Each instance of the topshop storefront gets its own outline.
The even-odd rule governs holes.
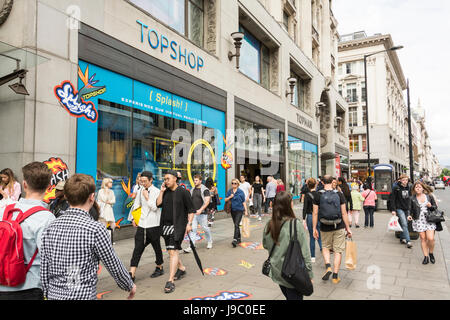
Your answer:
[[[219,91],[207,93],[204,84],[191,83],[185,77],[178,88],[172,84],[179,81],[179,75],[171,73],[171,66],[163,64],[166,70],[155,70],[152,57],[145,55],[149,61],[145,62],[121,54],[120,48],[110,51],[101,51],[105,40],[111,41],[111,39],[85,26],[85,36],[80,33],[80,56],[86,59],[79,60],[78,81],[79,95],[91,112],[79,117],[77,121],[77,139],[76,172],[88,174],[96,178],[98,189],[104,178],[111,178],[116,199],[114,209],[117,225],[131,224],[127,219],[131,200],[130,194],[138,173],[144,171],[153,172],[155,186],[159,188],[163,181],[163,175],[168,170],[176,170],[182,173],[182,186],[188,189],[192,188],[194,174],[202,174],[204,183],[207,177],[211,177],[217,185],[220,197],[225,196],[226,174],[225,170],[221,165],[221,157],[225,147],[223,135],[225,131],[225,102],[222,109],[209,106],[203,102],[210,100],[216,105],[220,105],[217,95],[224,95]],[[116,64],[111,70],[104,67],[115,62],[104,58],[115,59],[119,53],[124,60],[124,64],[141,76],[139,80],[133,77],[133,71],[115,72],[125,66]],[[98,36],[96,43],[98,50],[95,54],[82,48],[91,48],[92,35]],[[143,72],[150,68],[154,69],[154,78]],[[159,81],[162,71],[165,79],[172,79],[166,82]],[[165,88],[154,86],[153,83],[162,84]],[[59,89],[66,89],[63,82]],[[125,44],[121,44],[124,50],[128,48]]]

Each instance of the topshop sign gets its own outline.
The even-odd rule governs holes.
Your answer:
[[[149,29],[149,27],[139,20],[135,21],[141,26],[141,44],[146,39],[150,47],[155,50],[159,50],[163,53],[169,54],[171,58],[187,66],[187,65],[193,70],[200,71],[200,69],[204,67],[204,60],[199,56],[178,44],[175,40],[170,41],[170,39],[163,34],[154,29]]]

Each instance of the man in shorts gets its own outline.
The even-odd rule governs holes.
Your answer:
[[[332,281],[335,285],[341,281],[338,275],[341,262],[342,256],[346,248],[346,236],[350,238],[352,237],[345,205],[346,200],[343,194],[337,190],[333,190],[332,184],[333,178],[329,175],[323,176],[324,189],[315,193],[313,204],[313,235],[316,240],[320,237],[317,229],[318,221],[320,221],[320,228],[322,244],[322,252],[325,262],[326,272],[321,280],[328,280],[331,274],[333,274]],[[328,218],[333,215],[329,213],[334,207],[337,213],[337,218],[333,221]],[[334,269],[332,272],[330,261],[331,249],[334,253]]]
[[[162,230],[162,235],[165,241],[166,247],[170,257],[170,277],[164,289],[166,293],[172,293],[175,289],[174,280],[179,280],[186,275],[186,269],[183,265],[179,256],[179,250],[182,250],[181,245],[187,232],[192,232],[192,222],[195,211],[190,192],[181,187],[177,184],[177,173],[174,171],[170,171],[164,175],[164,183],[162,184],[160,193],[156,202],[158,208],[162,208],[160,223]]]

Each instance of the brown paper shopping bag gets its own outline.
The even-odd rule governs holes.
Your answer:
[[[356,268],[357,258],[357,252],[356,243],[352,240],[354,239],[348,239],[346,242],[345,262],[346,268],[350,270],[354,270]]]
[[[242,237],[247,238],[251,237],[250,236],[250,221],[248,217],[244,216],[243,218],[242,225]]]

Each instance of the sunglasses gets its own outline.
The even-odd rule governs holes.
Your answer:
[[[238,183],[233,182],[232,185],[237,185]]]

